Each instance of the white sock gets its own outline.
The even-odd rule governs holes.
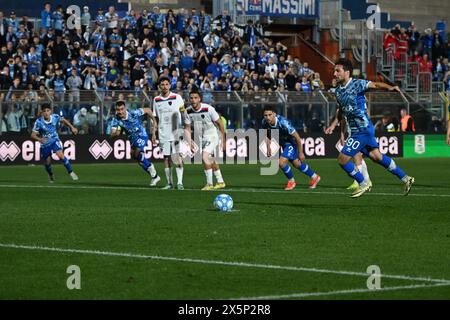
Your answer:
[[[224,182],[220,169],[219,169],[215,171],[214,170],[214,174],[216,178],[218,184],[219,183],[224,183]]]
[[[365,180],[369,181],[370,180],[370,176],[369,175],[367,166],[365,161],[363,160],[365,159],[362,159],[361,166],[358,166],[358,168],[361,172]]]
[[[183,175],[184,167],[176,167],[176,172],[178,184],[183,184]]]
[[[171,167],[167,167],[169,168],[165,168],[165,173],[167,181],[167,183],[171,185],[173,184],[172,181],[172,172]]]
[[[152,163],[148,169],[148,173],[149,172],[152,178],[154,178],[158,175],[157,174],[156,170],[153,164]]]
[[[207,183],[208,185],[212,185],[213,183],[213,173],[212,169],[207,169],[209,170],[204,170],[206,177]]]
[[[363,175],[364,179],[363,183],[364,182],[367,182],[368,181],[365,176],[363,172],[363,167],[362,165],[358,165],[357,167],[359,172]]]

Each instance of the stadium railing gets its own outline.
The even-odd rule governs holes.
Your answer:
[[[301,132],[313,132],[328,125],[331,118],[335,115],[337,104],[334,94],[326,91],[315,91],[311,93],[286,91],[282,92],[264,92],[208,91],[203,93],[203,102],[213,105],[227,120],[228,129],[251,128],[260,128],[263,115],[264,106],[276,107],[277,113],[290,119],[294,127]],[[79,121],[79,113],[89,114],[90,122],[89,130],[82,130],[82,134],[92,133],[109,134],[111,120],[114,114],[114,103],[118,100],[126,101],[128,107],[133,109],[145,106],[153,107],[153,98],[158,95],[158,91],[138,91],[110,90],[106,91],[82,90],[78,93],[68,92],[57,93],[52,90],[35,91],[31,90],[8,90],[0,92],[0,119],[5,119],[8,109],[15,108],[23,111],[24,119],[20,116],[22,132],[29,133],[35,121],[39,114],[42,103],[50,103],[53,107],[55,112],[65,117],[72,122]],[[432,93],[430,87],[428,92],[399,94],[392,92],[370,92],[366,94],[368,111],[371,117],[376,120],[388,112],[393,116],[399,116],[401,107],[410,111],[410,107],[414,105],[412,112],[423,110],[429,114],[438,115],[442,120],[445,113],[445,107],[443,101],[438,93]],[[188,105],[188,91],[180,92]],[[150,130],[151,122],[147,121],[146,125]]]

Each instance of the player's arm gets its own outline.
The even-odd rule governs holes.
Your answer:
[[[220,118],[219,119],[215,121],[215,122],[218,127],[221,134],[222,143],[222,147],[225,152],[226,150],[226,143],[225,130],[222,122]]]
[[[385,90],[401,92],[400,88],[397,86],[392,86],[388,84],[381,82],[369,82],[368,87],[368,89],[381,89]]]
[[[301,139],[297,131],[294,131],[291,135],[294,137],[298,146],[298,159],[301,161],[303,161],[305,158],[303,151],[303,148]]]
[[[44,144],[47,140],[46,138],[42,138],[38,136],[38,132],[34,131],[32,131],[31,134],[31,138],[32,140],[40,142],[42,144]]]
[[[339,123],[341,121],[342,117],[341,118],[340,108],[337,108],[336,111],[336,113],[328,128],[325,129],[325,133],[328,134],[332,134],[336,127]]]
[[[78,129],[73,126],[70,122],[70,121],[67,120],[63,118],[62,117],[61,122],[64,126],[70,127],[69,128],[74,135],[77,135],[78,131]]]
[[[450,146],[450,118],[447,122],[447,130],[446,141],[449,146]]]
[[[152,142],[154,146],[156,143],[156,136],[157,122],[155,117],[153,114],[152,110],[148,107],[143,107],[145,108],[142,108],[145,115],[148,115],[152,122]]]

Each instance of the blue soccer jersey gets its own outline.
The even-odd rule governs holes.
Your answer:
[[[42,117],[38,118],[35,123],[33,129],[39,136],[46,139],[46,142],[41,147],[47,147],[58,141],[59,141],[59,136],[57,131],[60,127],[61,120],[62,118],[56,114],[52,114],[49,121],[47,121]]]
[[[278,129],[279,135],[279,143],[283,148],[286,144],[297,145],[295,138],[291,135],[295,132],[296,132],[295,128],[291,125],[290,121],[283,117],[279,115],[277,115],[275,120],[275,124],[273,126],[268,123],[265,119],[263,119],[262,124],[263,129],[267,129],[269,130],[274,129]]]
[[[370,133],[374,132],[374,128],[367,113],[367,108],[365,94],[371,81],[350,78],[346,86],[339,86],[335,92],[336,98],[341,108],[342,114],[346,121],[352,135],[366,132]]]
[[[145,128],[142,124],[142,120],[144,115],[144,109],[140,108],[136,110],[127,110],[127,116],[124,120],[117,117],[116,116],[113,120],[111,128],[116,130],[120,127],[124,129],[133,147],[143,148],[147,145],[148,139],[148,135]]]

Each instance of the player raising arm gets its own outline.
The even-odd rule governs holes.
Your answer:
[[[74,173],[69,159],[64,156],[62,145],[57,131],[61,126],[61,124],[69,127],[72,133],[75,135],[79,132],[69,121],[56,114],[53,114],[50,104],[44,103],[41,108],[41,117],[37,119],[32,130],[31,137],[34,141],[39,141],[41,145],[40,154],[41,152],[41,159],[43,159],[45,164],[45,168],[48,174],[50,183],[54,183],[54,175],[51,164],[51,156],[54,152],[60,160],[62,160],[67,171],[73,180],[78,180],[78,176]]]
[[[295,188],[296,184],[293,171],[288,164],[288,160],[299,170],[310,178],[310,188],[315,189],[321,177],[313,171],[307,164],[303,162],[305,158],[303,151],[301,139],[299,135],[286,118],[276,114],[275,109],[268,105],[264,110],[262,125],[263,129],[268,129],[268,137],[266,138],[267,154],[270,158],[271,154],[270,144],[271,138],[271,130],[275,129],[279,129],[279,143],[282,148],[282,153],[279,159],[279,166],[288,179],[288,182],[284,190],[291,190]]]
[[[223,124],[215,108],[208,104],[201,102],[202,97],[200,92],[196,90],[190,91],[190,106],[184,111],[184,122],[187,141],[191,147],[191,151],[194,152],[194,148],[191,140],[192,128],[194,126],[194,133],[199,135],[203,165],[207,183],[201,190],[206,191],[216,189],[221,189],[226,186],[221,173],[219,166],[214,157],[216,150],[220,140],[218,135],[217,128],[219,129],[222,142],[222,146],[224,151],[226,146],[225,139],[225,132]],[[218,183],[213,187],[213,173]]]
[[[397,86],[393,86],[383,83],[355,79],[351,78],[353,67],[351,61],[344,59],[340,59],[335,66],[334,76],[339,85],[335,92],[336,98],[341,108],[342,115],[345,119],[350,131],[350,135],[347,139],[338,157],[338,163],[348,175],[359,183],[359,187],[352,193],[352,197],[359,197],[371,188],[369,183],[350,160],[358,153],[361,152],[365,155],[370,157],[373,161],[380,164],[390,172],[398,177],[405,185],[404,195],[408,194],[414,182],[414,178],[407,175],[397,166],[394,160],[379,151],[376,139],[373,125],[367,113],[367,109],[365,96],[365,92],[370,89],[384,89],[392,91],[401,91]]]
[[[153,133],[152,140],[155,142],[156,121],[150,108],[146,107],[135,110],[128,110],[125,101],[117,101],[115,107],[115,116],[113,119],[111,131],[111,137],[119,136],[122,129],[125,131],[131,144],[132,151],[131,152],[131,156],[138,161],[139,165],[151,176],[152,180],[149,186],[156,186],[160,179],[153,164],[147,159],[146,160],[144,149],[148,143],[148,135],[146,130],[142,123],[143,116],[148,115],[153,123]]]

